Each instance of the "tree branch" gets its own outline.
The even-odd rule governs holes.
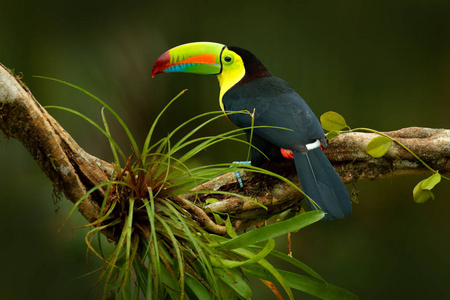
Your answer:
[[[109,181],[115,166],[85,152],[44,108],[36,100],[25,85],[10,71],[0,64],[0,128],[7,138],[13,137],[20,141],[28,150],[44,172],[59,191],[63,192],[67,199],[75,203],[89,190],[101,183]],[[188,214],[195,215],[193,219],[206,229],[219,234],[225,234],[225,228],[212,222],[212,216],[191,203],[200,203],[200,207],[209,208],[216,212],[234,215],[233,224],[236,229],[244,229],[269,217],[290,208],[298,209],[302,196],[297,189],[275,178],[256,173],[242,172],[245,188],[240,188],[233,173],[228,173],[203,184],[198,189],[228,191],[246,195],[267,206],[268,210],[241,198],[224,195],[213,195],[221,201],[206,205],[206,200],[210,195],[187,195],[173,200],[185,209]],[[365,151],[366,144],[378,134],[353,132],[340,135],[331,140],[325,152],[345,183],[403,176],[429,174],[429,171],[410,154],[395,143],[384,157],[376,159],[368,155]],[[450,172],[450,130],[413,127],[385,133],[404,144],[434,169],[439,170],[442,175]],[[89,222],[97,221],[104,196],[104,190],[99,189],[86,198],[77,208]],[[298,185],[297,176],[292,160],[280,163],[268,163],[264,167],[287,178]],[[103,232],[110,238],[114,239],[114,232]],[[187,203],[184,199],[192,200]]]
[[[113,165],[91,155],[85,152],[47,111],[40,105],[20,79],[0,63],[0,128],[7,138],[13,137],[20,141],[30,153],[42,170],[53,183],[57,190],[63,192],[67,199],[75,203],[91,188],[103,182],[109,181],[109,177],[113,170]],[[88,197],[78,205],[78,210],[90,223],[98,219],[100,208],[100,203],[93,200],[94,195]],[[100,189],[98,193],[103,193]]]
[[[367,154],[365,150],[368,143],[379,134],[369,133],[352,132],[339,135],[330,141],[325,153],[340,176],[344,183],[382,179],[402,176],[425,175],[431,175],[430,171],[402,147],[394,143],[389,151],[381,158],[374,158]],[[226,174],[202,185],[199,189],[206,189],[238,193],[255,198],[258,202],[270,207],[268,211],[253,203],[238,197],[223,197],[222,201],[206,205],[211,210],[235,215],[244,219],[235,219],[234,226],[240,229],[244,229],[289,208],[298,208],[299,202],[304,196],[296,189],[290,185],[274,178],[246,171],[241,171],[241,177],[244,183],[243,189],[238,185],[234,174]],[[444,175],[450,173],[450,130],[412,127],[383,133],[394,138],[410,149],[431,167]],[[299,182],[293,161],[289,160],[281,163],[267,163],[263,167],[287,178],[298,186]],[[204,194],[195,197],[204,203],[210,195]],[[186,197],[194,202],[195,196]]]

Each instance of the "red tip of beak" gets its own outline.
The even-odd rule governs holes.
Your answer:
[[[169,51],[167,51],[159,57],[155,63],[152,69],[152,78],[158,74],[160,73],[164,73],[165,70],[170,63],[170,56]]]

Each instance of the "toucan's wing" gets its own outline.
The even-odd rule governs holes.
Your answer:
[[[254,130],[255,134],[282,148],[295,150],[299,152],[304,152],[306,144],[313,142],[318,139],[324,139],[324,133],[320,123],[304,100],[284,81],[271,75],[270,77],[258,78],[243,85],[234,87],[226,92],[222,100],[227,111],[237,111],[246,110],[251,113],[255,112],[254,123],[255,126],[274,126],[288,129],[287,130],[271,128],[258,128]],[[234,114],[229,116],[233,123],[241,127],[250,127],[252,121],[249,114]]]

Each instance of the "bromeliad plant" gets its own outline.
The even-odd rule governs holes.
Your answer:
[[[275,237],[298,230],[323,218],[323,211],[313,211],[300,214],[288,219],[238,235],[233,228],[230,220],[232,216],[216,214],[203,210],[202,204],[189,201],[182,195],[197,193],[214,195],[215,191],[198,190],[194,188],[225,173],[244,169],[275,176],[292,185],[290,181],[268,171],[250,166],[220,164],[189,168],[188,161],[198,153],[215,144],[225,141],[242,141],[243,129],[238,129],[215,136],[194,138],[194,134],[212,122],[224,116],[223,112],[205,113],[183,123],[164,138],[154,142],[153,135],[158,121],[167,109],[184,91],[174,98],[158,116],[151,127],[143,146],[139,148],[129,129],[117,113],[103,101],[83,89],[63,81],[48,78],[75,88],[87,94],[102,105],[103,127],[84,115],[68,108],[49,106],[71,112],[83,118],[103,133],[109,141],[115,160],[116,167],[109,182],[105,182],[91,189],[75,205],[68,217],[86,197],[101,189],[104,195],[98,220],[85,226],[93,228],[86,235],[87,247],[105,263],[98,273],[97,283],[103,282],[103,294],[105,298],[111,295],[125,299],[139,299],[143,296],[148,299],[252,299],[252,290],[246,278],[253,277],[260,279],[279,299],[288,298],[293,299],[292,289],[296,289],[323,299],[352,299],[358,297],[343,289],[329,284],[313,270],[295,258],[275,250]],[[105,114],[105,109],[111,113],[126,132],[133,150],[131,157],[126,155],[112,137]],[[279,270],[268,261],[268,257],[277,257],[297,268],[302,274]],[[174,141],[174,135],[184,127],[207,118],[178,141]],[[103,250],[101,235],[107,231],[114,246],[107,256]],[[92,240],[98,238],[98,247],[94,247]],[[251,201],[256,201],[250,198],[233,194]],[[222,222],[226,225],[216,224]]]

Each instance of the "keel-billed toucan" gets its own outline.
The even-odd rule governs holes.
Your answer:
[[[325,148],[327,144],[323,130],[318,120],[304,100],[285,81],[273,76],[263,64],[250,51],[237,47],[228,47],[222,44],[206,42],[199,42],[186,44],[170,49],[159,57],[153,67],[152,76],[162,73],[171,72],[181,72],[217,75],[220,85],[220,106],[223,111],[248,111],[249,114],[239,113],[227,115],[232,122],[239,127],[248,128],[252,126],[252,117],[250,113],[254,113],[252,142],[254,146],[263,152],[271,159],[278,159],[281,155],[293,157],[301,185],[304,191],[326,214],[323,220],[330,220],[347,216],[352,212],[349,194],[344,184],[322,151],[320,146]],[[251,151],[251,159],[252,165],[258,166],[264,161],[265,157],[257,151]],[[316,205],[309,204],[312,209],[317,209]]]

